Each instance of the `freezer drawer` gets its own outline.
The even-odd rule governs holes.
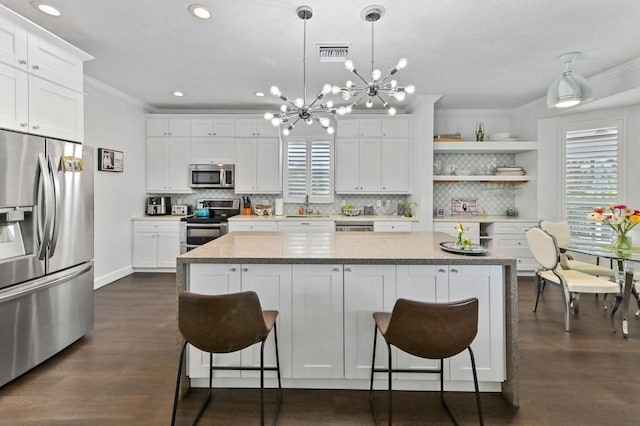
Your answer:
[[[40,278],[0,291],[0,386],[16,378],[47,359],[88,333],[93,327],[93,262],[89,262],[58,273]]]

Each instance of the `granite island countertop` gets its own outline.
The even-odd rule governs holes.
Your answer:
[[[477,256],[455,254],[443,251],[439,246],[440,242],[452,241],[452,236],[439,232],[306,232],[233,232],[177,257],[179,263],[298,263],[317,264],[340,263],[377,264],[418,264],[497,265],[509,265],[515,268],[516,260],[510,256],[489,250],[488,254]]]

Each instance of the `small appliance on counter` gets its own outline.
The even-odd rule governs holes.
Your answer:
[[[148,197],[146,202],[146,206],[145,211],[147,215],[167,215],[171,214],[171,197]]]
[[[191,214],[192,207],[189,205],[173,205],[171,208],[171,214],[175,216],[186,216],[190,214]]]
[[[363,215],[374,215],[374,210],[373,205],[364,205],[363,208]]]

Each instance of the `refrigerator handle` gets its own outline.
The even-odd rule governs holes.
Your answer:
[[[17,298],[26,296],[63,283],[79,277],[89,271],[93,268],[93,262],[88,262],[55,274],[42,277],[25,284],[13,286],[0,292],[0,304],[4,303]]]
[[[53,184],[53,191],[55,207],[55,211],[53,221],[53,226],[49,249],[49,257],[52,257],[55,252],[60,226],[60,219],[62,216],[62,211],[61,188],[55,164],[50,156],[48,156],[49,164],[49,175],[51,176]]]
[[[38,161],[40,173],[40,181],[42,184],[44,189],[44,193],[42,198],[43,206],[39,208],[39,213],[38,222],[44,219],[44,227],[37,226],[40,233],[40,246],[38,256],[40,260],[44,260],[46,254],[46,250],[49,245],[52,225],[50,212],[54,202],[53,193],[53,186],[50,178],[48,162],[43,153],[38,154]],[[41,201],[39,198],[38,203]]]

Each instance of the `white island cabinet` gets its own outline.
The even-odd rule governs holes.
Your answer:
[[[479,323],[477,336],[473,344],[482,391],[502,391],[514,405],[518,405],[517,296],[516,262],[512,257],[490,253],[486,256],[459,256],[440,250],[439,243],[450,238],[443,233],[382,233],[234,232],[178,257],[177,287],[210,294],[244,290],[257,290],[264,309],[279,309],[278,333],[284,387],[313,388],[367,389],[369,384],[374,327],[372,315],[375,311],[391,311],[396,300],[401,297],[419,300],[445,302],[475,297],[479,299]],[[473,391],[473,383],[468,352],[445,361],[445,387],[451,390]],[[398,389],[421,389],[436,390],[439,386],[433,375],[404,373],[395,375],[393,388]],[[192,350],[189,372],[191,386],[205,387],[208,373],[201,354],[195,358]],[[217,386],[254,386],[251,375],[233,376],[215,381]],[[409,368],[419,365],[432,365],[432,361],[420,360],[394,350],[396,365]],[[385,343],[380,339],[375,364],[385,365],[387,358]],[[252,349],[241,353],[239,360],[246,365],[254,365],[256,353]],[[387,378],[377,377],[375,386],[383,385]],[[275,384],[275,377],[266,376],[267,385]],[[262,247],[266,250],[256,250],[256,241]],[[317,235],[325,236],[320,244]]]

